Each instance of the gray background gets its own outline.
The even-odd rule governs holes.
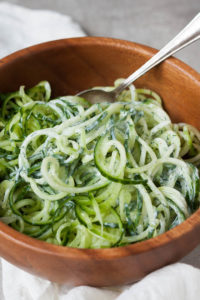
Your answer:
[[[40,8],[54,10],[62,13],[71,15],[75,20],[79,22],[88,35],[105,36],[125,39],[149,45],[156,48],[160,48],[185,26],[189,20],[193,18],[200,10],[200,0],[8,0],[8,2],[23,5],[27,7],[36,9]],[[200,41],[179,52],[176,56],[180,58],[200,72]]]
[[[40,8],[54,10],[66,14],[71,15],[75,20],[79,22],[88,35],[103,36],[125,39],[149,45],[156,48],[160,48],[185,26],[200,10],[200,0],[113,0],[8,0],[8,2],[23,5],[27,7],[36,9]],[[176,56],[184,61],[200,72],[200,41],[179,52]],[[184,261],[200,268],[200,246],[182,260]]]

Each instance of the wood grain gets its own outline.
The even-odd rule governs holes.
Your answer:
[[[0,222],[0,253],[3,258],[27,271],[56,282],[77,285],[105,286],[126,284],[139,280],[151,271],[178,260],[191,251],[200,241],[200,209],[180,225],[162,235],[146,241],[123,247],[108,249],[77,249],[52,245],[26,236]],[[71,94],[96,85],[111,85],[116,78],[127,76],[140,66],[157,51],[148,47],[133,43],[119,40],[103,38],[88,37],[55,41],[34,46],[15,53],[5,58],[0,61],[0,92],[15,91],[21,85],[32,86],[42,80],[50,80],[55,96],[71,93]],[[188,122],[200,129],[199,115],[200,111],[200,75],[185,64],[174,58],[170,58],[135,82],[136,86],[149,88],[154,90],[162,96],[165,107],[174,122]]]

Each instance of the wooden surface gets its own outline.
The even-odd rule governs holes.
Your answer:
[[[75,284],[87,284],[97,286],[105,286],[131,283],[141,278],[148,273],[169,263],[177,261],[193,249],[200,241],[200,209],[180,225],[162,235],[152,239],[124,247],[99,250],[90,250],[76,249],[52,245],[23,235],[4,224],[0,223],[0,255],[10,262],[30,272],[57,282]],[[68,93],[74,93],[94,85],[109,85],[117,78],[126,76],[152,56],[155,50],[132,43],[118,40],[93,38],[82,38],[57,41],[25,49],[0,61],[0,91],[8,91],[17,90],[20,84],[31,86],[44,79],[49,80],[56,95],[62,95]],[[199,95],[200,91],[200,75],[173,57],[138,80],[135,85],[153,89],[161,95],[164,100],[165,107],[174,121],[182,121],[190,123],[200,129],[199,119],[200,107]]]

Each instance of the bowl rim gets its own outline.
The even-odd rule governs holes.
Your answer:
[[[0,221],[0,238],[14,244],[38,253],[68,258],[76,260],[90,260],[92,255],[94,260],[112,260],[147,252],[156,248],[164,247],[172,244],[174,240],[178,240],[196,230],[200,227],[200,208],[181,224],[166,232],[153,238],[124,246],[118,247],[99,249],[86,249],[74,248],[66,246],[61,246],[48,243],[28,236],[19,232]],[[18,60],[22,57],[28,56],[32,54],[52,49],[56,47],[60,47],[64,46],[69,47],[74,47],[98,45],[102,47],[115,47],[131,51],[135,50],[150,57],[158,51],[154,48],[137,43],[119,39],[100,37],[81,37],[77,38],[69,38],[51,41],[31,46],[13,53],[5,57],[0,60],[0,69],[13,61]],[[164,63],[169,65],[173,68],[177,69],[179,72],[183,72],[186,76],[191,78],[200,87],[200,74],[185,63],[174,57],[169,57]]]

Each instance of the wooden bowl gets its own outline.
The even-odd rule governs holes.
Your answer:
[[[17,266],[29,272],[56,282],[77,285],[105,286],[127,284],[139,280],[150,272],[180,259],[200,243],[200,208],[193,215],[180,225],[165,233],[149,240],[123,247],[107,249],[77,249],[53,245],[29,237],[20,233],[0,222],[0,253],[2,257]],[[73,94],[84,89],[97,85],[112,85],[116,78],[127,76],[140,66],[157,51],[148,47],[130,42],[105,38],[87,37],[54,41],[34,46],[15,53],[5,58],[0,61],[0,91],[5,92],[17,90],[20,85],[32,86],[42,80],[49,80],[54,92],[54,96],[58,95]],[[174,122],[182,121],[190,123],[200,129],[199,117],[200,113],[200,75],[182,62],[174,58],[170,58],[135,82],[136,86],[153,89],[163,97],[165,107]]]

